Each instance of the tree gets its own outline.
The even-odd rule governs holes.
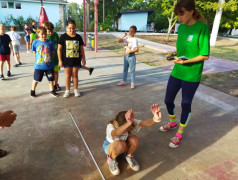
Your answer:
[[[81,7],[76,3],[69,3],[68,6],[69,10],[68,11],[69,18],[74,19],[76,23],[76,28],[80,30],[81,31],[83,31],[83,12],[82,7]]]

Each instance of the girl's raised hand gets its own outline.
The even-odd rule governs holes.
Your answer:
[[[125,117],[127,121],[128,122],[132,124],[134,121],[134,113],[132,109],[129,109],[125,115]]]
[[[162,113],[161,115],[160,109],[158,104],[153,104],[150,108],[153,115],[154,115],[154,119],[153,117],[154,121],[159,122],[160,122],[162,118]]]

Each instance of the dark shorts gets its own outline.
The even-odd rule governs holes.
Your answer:
[[[81,56],[80,58],[76,58],[68,59],[70,58],[63,59],[63,66],[67,68],[71,68],[76,67],[81,68],[82,64],[81,66]]]
[[[34,80],[37,82],[41,82],[43,78],[44,74],[45,74],[49,82],[50,80],[50,82],[54,81],[54,69],[46,70],[35,69],[34,74]]]
[[[10,54],[5,55],[1,55],[0,53],[0,61],[10,61]]]
[[[24,38],[26,42],[30,42],[30,36],[25,36]]]

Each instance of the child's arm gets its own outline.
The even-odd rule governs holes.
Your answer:
[[[11,42],[9,43],[12,53],[13,57],[14,55],[14,53],[12,43]]]
[[[123,39],[127,36],[127,33],[123,33],[125,34],[118,40],[119,43],[123,43]]]
[[[130,109],[130,111],[129,109],[125,115],[125,117],[127,121],[126,123],[112,131],[111,130],[111,135],[114,136],[119,136],[125,133],[126,131],[127,133],[127,129],[133,124],[134,120],[134,114],[132,109]]]
[[[63,67],[62,54],[63,46],[60,44],[58,44],[58,46],[57,53],[59,62],[58,66],[61,67]]]
[[[36,55],[36,51],[33,51],[33,54]]]
[[[82,46],[81,44],[80,49],[82,56],[82,65],[85,66],[86,65],[85,54],[83,44]]]
[[[150,108],[152,113],[154,116],[153,118],[143,121],[140,122],[139,126],[144,127],[148,127],[153,126],[156,122],[160,122],[162,118],[162,115],[160,111],[159,105],[155,104],[153,104]]]
[[[130,50],[130,48],[126,48],[126,53],[125,54],[126,56],[132,53],[138,52],[139,50],[140,49],[136,47],[134,50]]]

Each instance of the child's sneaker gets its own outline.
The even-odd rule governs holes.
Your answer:
[[[74,91],[75,97],[79,97],[80,95],[79,91],[75,89]]]
[[[89,75],[91,75],[94,69],[95,68],[90,68],[89,73]]]
[[[31,90],[31,94],[30,92],[31,96],[31,97],[35,98],[36,97],[35,92],[36,91]]]
[[[169,147],[173,148],[177,148],[181,142],[182,140],[183,139],[176,136],[172,138],[171,137],[171,142],[169,143]]]
[[[64,95],[63,96],[63,97],[68,98],[70,95],[70,91],[68,90],[66,90]]]
[[[19,61],[19,65],[22,65],[21,61],[20,63]]]
[[[55,84],[57,85],[54,85],[54,90],[56,91],[60,91],[61,90],[61,86],[60,88],[59,84]]]
[[[126,85],[126,82],[122,81],[118,83],[117,86],[121,86]]]
[[[20,64],[16,64],[12,66],[17,67],[20,66],[18,65]]]
[[[7,74],[8,77],[12,76],[11,75],[10,71],[8,71]]]
[[[126,159],[132,170],[137,171],[139,171],[140,167],[136,160],[135,160],[134,156],[128,157],[130,156],[126,156]]]
[[[117,163],[116,159],[111,159],[113,158],[109,157],[108,156],[107,161],[109,165],[109,169],[113,175],[119,175],[120,173],[120,171],[118,165],[118,161]]]
[[[2,80],[4,80],[5,79],[4,75],[1,75],[0,78]]]
[[[27,53],[30,53],[30,51],[27,51]]]
[[[175,126],[171,126],[169,122],[168,124],[164,125],[159,128],[159,130],[164,132],[170,130],[171,129],[175,129],[177,127],[177,123]]]
[[[58,97],[58,93],[54,92],[56,91],[54,90],[50,92],[51,95],[55,97]]]
[[[135,84],[133,83],[131,83],[131,89],[134,89],[135,88]]]

